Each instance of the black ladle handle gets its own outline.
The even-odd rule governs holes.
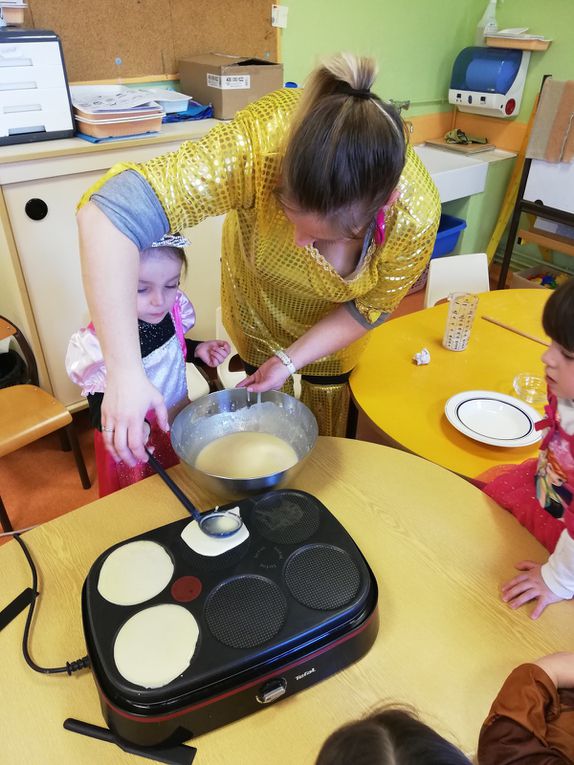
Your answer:
[[[198,523],[201,523],[202,517],[198,510],[168,474],[164,468],[146,447],[146,451],[150,463],[156,472],[175,495],[186,509]]]
[[[170,747],[140,747],[118,738],[108,729],[72,718],[67,718],[62,725],[65,729],[79,734],[115,744],[125,752],[136,755],[170,765],[192,765],[197,750],[191,746],[181,745]]]

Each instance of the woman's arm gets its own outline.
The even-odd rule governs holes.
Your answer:
[[[349,345],[367,333],[369,329],[357,321],[345,306],[341,305],[312,327],[285,350],[297,370],[323,357],[331,354]],[[273,356],[265,361],[256,372],[239,383],[237,387],[244,387],[253,392],[261,392],[282,387],[290,373],[286,366],[277,357]]]
[[[167,411],[161,395],[149,381],[142,366],[138,334],[136,302],[139,262],[139,253],[134,243],[117,229],[97,206],[89,202],[77,213],[84,288],[91,316],[101,344],[107,369],[107,381],[102,413],[103,436],[107,447],[115,458],[123,460],[132,466],[139,460],[148,460],[144,448],[144,418],[150,409],[154,409],[161,429],[168,430]]]

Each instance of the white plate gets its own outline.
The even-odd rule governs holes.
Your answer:
[[[535,444],[541,437],[541,433],[533,427],[541,418],[540,414],[533,408],[517,398],[493,391],[465,391],[451,397],[445,404],[445,414],[450,423],[463,434],[477,441],[491,445],[503,447],[520,447]]]

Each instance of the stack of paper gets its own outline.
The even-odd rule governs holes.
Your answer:
[[[506,28],[499,30],[496,32],[489,32],[486,36],[488,37],[510,39],[510,40],[533,41],[539,40],[540,41],[545,41],[546,39],[544,35],[530,34],[527,27],[514,27],[512,28]]]
[[[76,110],[91,115],[106,115],[111,119],[114,115],[125,114],[135,117],[144,113],[150,114],[164,111],[158,103],[154,101],[150,91],[122,86],[71,86],[70,90],[73,105]]]
[[[543,35],[538,35],[522,33],[513,33],[509,31],[504,30],[498,32],[488,33],[487,37],[492,37],[508,39],[521,40],[527,41],[528,40],[547,40]]]

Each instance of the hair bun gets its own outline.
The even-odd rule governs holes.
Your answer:
[[[371,93],[370,89],[356,89],[347,83],[342,83],[337,89],[336,93],[367,100],[372,98],[375,95]]]

